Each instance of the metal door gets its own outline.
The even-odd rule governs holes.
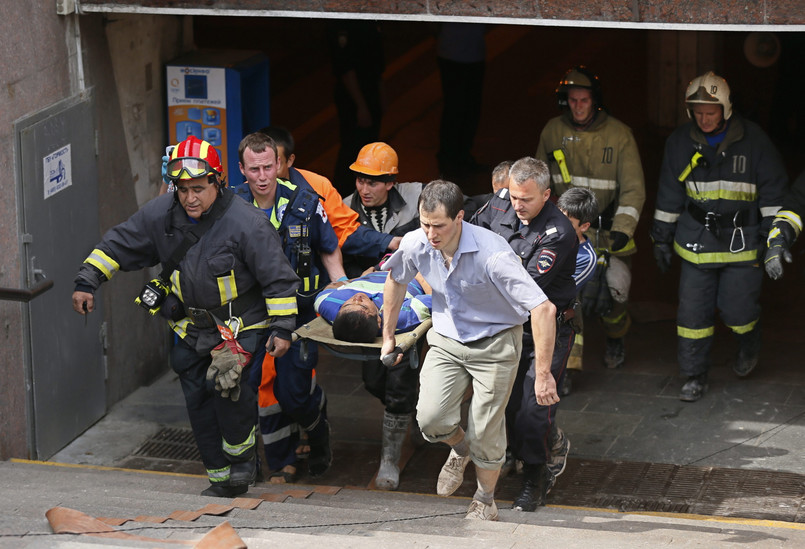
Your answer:
[[[29,430],[30,454],[37,459],[47,459],[64,447],[105,414],[106,408],[104,359],[101,338],[103,307],[96,293],[96,313],[82,317],[72,310],[71,299],[77,269],[99,238],[98,215],[98,187],[93,96],[90,89],[15,124],[19,154],[20,176],[22,255],[27,285],[32,287],[44,277],[54,280],[53,289],[28,302],[26,328]]]

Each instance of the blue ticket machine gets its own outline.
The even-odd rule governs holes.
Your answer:
[[[230,185],[240,184],[243,180],[239,170],[237,149],[240,141],[247,134],[270,124],[269,98],[269,60],[263,53],[252,51],[209,51],[199,50],[181,56],[166,65],[168,144],[175,144],[192,135],[207,141],[217,149]]]

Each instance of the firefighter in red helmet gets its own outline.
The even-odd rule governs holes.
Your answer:
[[[218,153],[209,143],[192,136],[175,146],[166,164],[166,176],[175,186],[175,192],[157,196],[124,222],[110,229],[80,267],[72,300],[74,309],[82,315],[94,311],[94,291],[119,271],[133,271],[161,264],[162,273],[147,283],[135,301],[150,312],[164,317],[178,338],[170,354],[171,367],[179,376],[192,429],[211,484],[201,495],[227,497],[245,493],[256,478],[257,403],[255,391],[240,380],[247,376],[255,351],[273,341],[271,354],[278,357],[287,350],[297,311],[296,294],[299,281],[283,253],[279,236],[262,212],[234,196],[224,183],[223,170]]]

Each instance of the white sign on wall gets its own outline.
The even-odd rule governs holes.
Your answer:
[[[72,184],[71,160],[71,144],[67,145],[48,155],[43,158],[44,192],[44,198],[46,199],[63,190]]]

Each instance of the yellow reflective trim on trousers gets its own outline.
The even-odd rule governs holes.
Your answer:
[[[576,333],[574,339],[574,345],[583,345],[584,343],[584,337],[582,333]]]
[[[695,253],[681,247],[676,241],[673,248],[681,258],[693,264],[707,264],[728,263],[751,262],[757,260],[757,250],[748,250],[736,253],[725,252],[705,253]]]
[[[228,275],[217,278],[217,282],[219,291],[219,295],[222,305],[229,303],[237,297],[237,292],[234,269]]]
[[[295,297],[286,297],[284,298],[265,298],[266,306],[269,316],[279,316],[296,315],[298,312],[297,302]]]
[[[239,444],[231,445],[224,440],[222,446],[224,452],[229,455],[234,456],[239,456],[252,448],[255,443],[255,431],[256,427],[253,427],[245,441]]]
[[[677,335],[684,338],[689,339],[703,339],[714,336],[714,326],[706,328],[700,329],[696,329],[686,328],[681,326],[677,326]]]
[[[183,301],[181,288],[180,281],[180,273],[178,270],[174,270],[172,274],[171,272],[170,279],[172,290],[171,288],[172,293],[178,297],[180,301]]]
[[[109,256],[101,250],[96,248],[91,253],[85,260],[84,263],[87,263],[95,267],[103,273],[109,281],[120,268],[119,264]]]
[[[228,466],[221,469],[207,469],[208,477],[211,483],[215,483],[228,482],[230,478],[230,467]]]
[[[745,325],[735,326],[727,325],[733,332],[740,335],[748,333],[752,331],[755,327],[759,320],[759,318]]]

